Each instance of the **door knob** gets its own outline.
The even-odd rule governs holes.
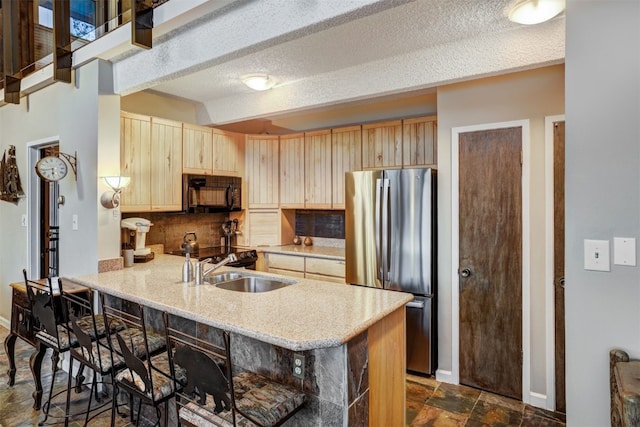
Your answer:
[[[459,273],[461,277],[466,278],[470,276],[471,274],[471,270],[467,268],[460,270],[460,273]]]
[[[561,288],[565,288],[565,279],[564,277],[560,277],[557,282],[558,284]]]

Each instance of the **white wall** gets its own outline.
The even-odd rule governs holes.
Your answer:
[[[56,83],[30,95],[28,101],[22,97],[20,105],[6,105],[0,109],[0,149],[4,151],[11,144],[15,145],[18,167],[27,196],[30,190],[27,186],[30,174],[36,174],[28,164],[28,144],[43,139],[59,140],[61,151],[72,155],[77,151],[78,173],[77,182],[72,171],[60,182],[60,193],[65,196],[66,202],[60,209],[60,274],[70,276],[97,272],[98,248],[98,235],[114,232],[119,237],[119,228],[117,223],[98,224],[96,202],[98,195],[98,131],[100,72],[99,61],[94,61],[80,68],[75,84]],[[20,226],[21,215],[28,213],[28,207],[33,201],[28,197],[15,206],[5,202],[0,202],[0,288],[0,318],[10,319],[11,292],[7,284],[22,280],[21,269],[29,267],[28,250],[28,229]],[[78,214],[79,230],[72,230],[71,220],[73,214]],[[117,256],[119,250],[117,245],[104,253],[109,256]],[[119,137],[113,141],[113,148],[119,150]],[[117,118],[119,114],[119,104],[115,108]],[[117,121],[112,126],[117,130],[119,125]],[[103,125],[108,126],[110,121],[105,121]]]
[[[531,392],[546,396],[546,351],[545,312],[552,309],[545,306],[545,279],[544,274],[545,238],[544,209],[545,205],[544,136],[544,116],[562,114],[564,110],[564,66],[558,65],[539,69],[445,86],[438,88],[438,300],[439,370],[448,371],[453,370],[452,337],[452,317],[458,313],[452,313],[452,266],[458,262],[451,259],[452,206],[451,193],[451,130],[455,127],[529,119],[531,135],[531,169],[530,181],[531,191],[529,203],[531,255],[530,262],[531,267],[530,282],[531,340],[529,344],[531,349]]]
[[[640,268],[611,265],[610,273],[583,270],[583,239],[600,239],[612,241],[614,237],[640,237],[640,2],[633,0],[601,1],[569,0],[567,7],[566,92],[566,292],[567,426],[609,426],[609,350],[616,347],[628,351],[632,357],[640,358]]]

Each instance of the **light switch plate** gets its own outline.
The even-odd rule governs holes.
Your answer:
[[[606,271],[610,271],[610,244],[609,240],[594,240],[584,239],[584,270]]]
[[[632,266],[636,266],[636,238],[626,238],[614,237],[614,264],[617,265]]]

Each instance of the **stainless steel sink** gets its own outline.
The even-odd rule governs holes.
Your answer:
[[[205,277],[204,281],[210,284],[216,284],[229,281],[238,279],[244,277],[243,273],[231,272],[223,272],[225,273],[220,273]]]
[[[216,283],[216,287],[223,289],[241,292],[245,292],[256,293],[272,291],[292,284],[294,282],[283,281],[275,279],[253,276],[246,276],[227,281]]]

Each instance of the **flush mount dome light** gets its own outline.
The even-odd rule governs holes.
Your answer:
[[[531,25],[541,23],[549,20],[556,16],[565,10],[565,0],[524,0],[514,5],[509,12],[508,15],[509,20],[520,24]]]
[[[275,81],[271,77],[266,74],[251,74],[242,77],[242,81],[245,85],[254,90],[261,91],[271,89],[275,85]]]

